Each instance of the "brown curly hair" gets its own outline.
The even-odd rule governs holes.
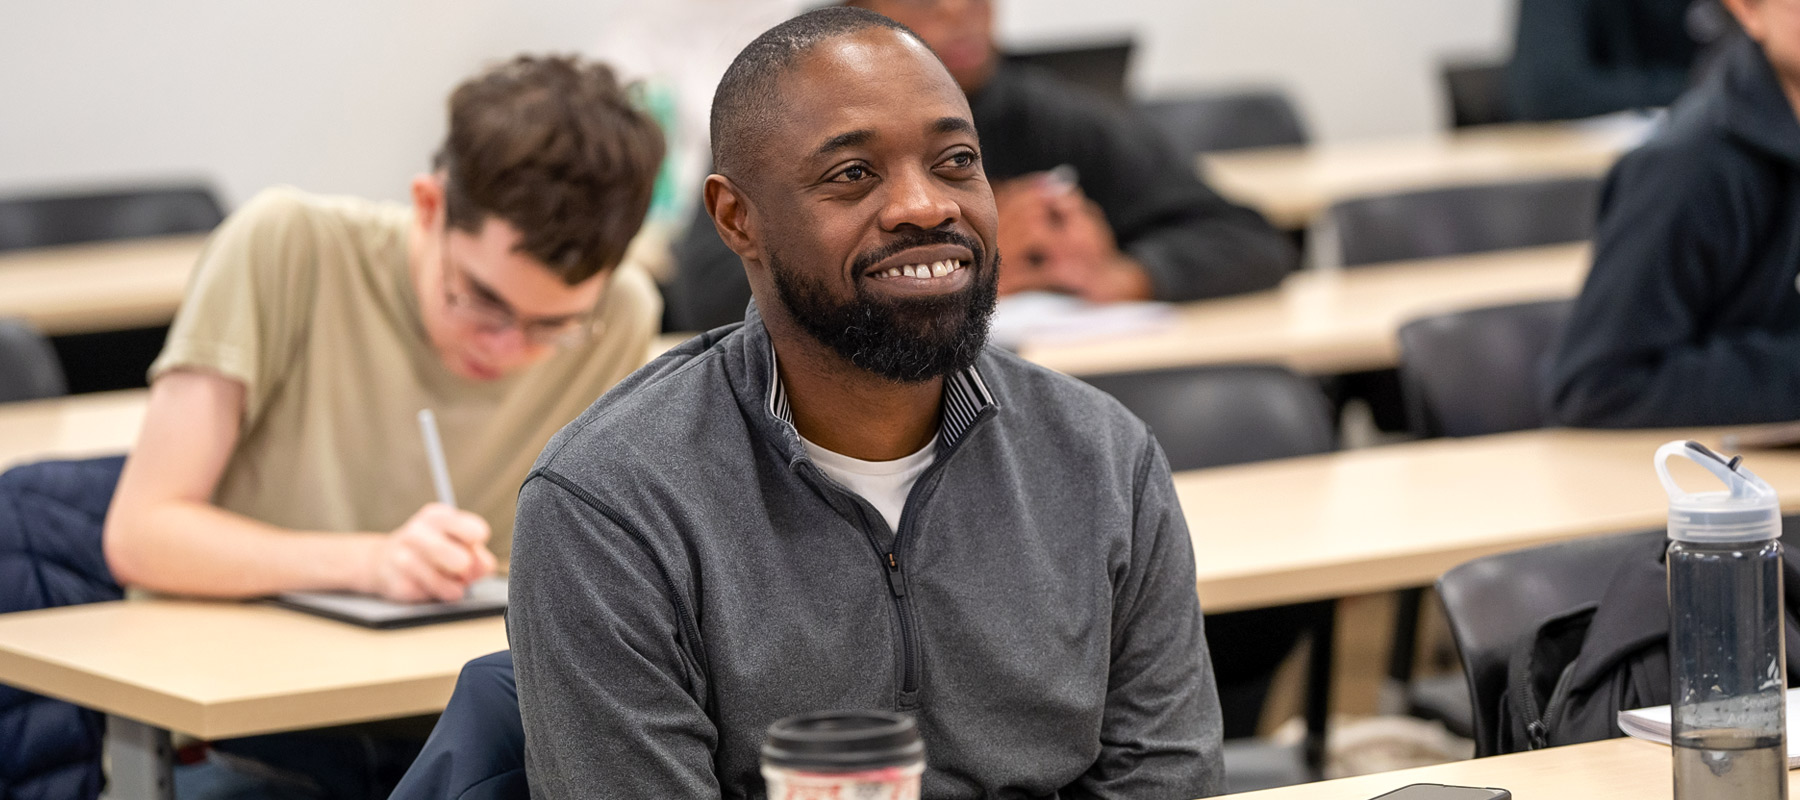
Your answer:
[[[635,87],[621,86],[608,66],[574,57],[519,56],[460,84],[449,98],[449,131],[433,165],[445,173],[447,224],[475,234],[490,215],[511,224],[521,235],[518,250],[540,261],[571,287],[618,264],[647,213],[665,147],[661,128],[635,103]]]

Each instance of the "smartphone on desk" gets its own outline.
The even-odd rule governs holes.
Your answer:
[[[1409,785],[1376,797],[1371,800],[1511,800],[1512,796],[1509,791],[1503,789],[1429,784],[1420,784]]]

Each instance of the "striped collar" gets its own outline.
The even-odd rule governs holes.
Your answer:
[[[994,403],[994,399],[978,370],[972,364],[946,378],[944,384],[942,411],[938,440],[940,449],[946,450],[954,446],[973,424],[983,410]],[[768,398],[768,409],[770,414],[791,428],[793,424],[792,413],[784,385],[780,378],[774,346],[769,342],[770,391]]]

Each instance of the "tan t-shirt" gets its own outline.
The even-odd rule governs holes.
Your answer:
[[[435,496],[416,416],[420,408],[434,409],[459,506],[484,516],[494,530],[491,548],[504,564],[509,554],[515,498],[530,466],[553,434],[644,361],[659,318],[661,302],[649,277],[629,263],[615,271],[597,306],[602,328],[591,338],[521,372],[494,382],[466,381],[444,367],[427,341],[408,267],[407,242],[413,214],[408,207],[339,197],[318,197],[283,187],[262,192],[227,220],[207,242],[165,348],[150,370],[151,380],[171,369],[199,367],[242,382],[247,392],[240,436],[213,499],[221,507],[280,527],[331,531],[391,531]]]

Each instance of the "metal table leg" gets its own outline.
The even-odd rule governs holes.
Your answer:
[[[103,750],[108,780],[101,800],[173,800],[173,750],[169,732],[131,719],[108,714]]]
[[[1303,744],[1304,764],[1315,780],[1323,780],[1326,763],[1332,682],[1334,671],[1335,618],[1337,607],[1336,601],[1330,601],[1314,624],[1311,634],[1309,665],[1307,671],[1305,716],[1306,732]]]

